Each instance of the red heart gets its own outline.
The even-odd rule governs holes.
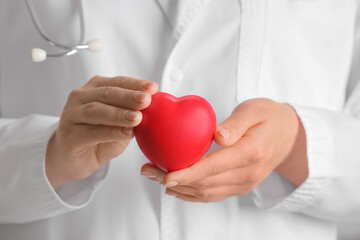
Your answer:
[[[208,150],[213,140],[213,136],[216,126],[216,117],[214,111],[209,103],[204,99],[198,96],[191,95],[178,98],[166,93],[158,92],[152,96],[152,101],[149,107],[142,111],[143,116],[143,120],[135,129],[135,136],[138,144],[143,153],[151,162],[164,171],[176,171],[190,166],[200,159]]]

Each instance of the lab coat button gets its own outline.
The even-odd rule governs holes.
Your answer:
[[[173,69],[170,76],[171,80],[177,82],[182,81],[184,75],[183,72],[177,69]]]

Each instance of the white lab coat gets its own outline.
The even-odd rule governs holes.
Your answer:
[[[49,60],[43,63],[34,64],[28,59],[31,47],[41,47],[55,52],[35,30],[23,0],[0,0],[0,108],[1,112],[0,145],[0,240],[37,239],[131,239],[164,240],[235,239],[258,240],[262,239],[325,240],[336,239],[337,232],[336,221],[359,221],[360,209],[360,147],[360,72],[355,66],[360,61],[356,44],[360,39],[355,27],[357,1],[349,0],[188,0],[128,0],[84,1],[86,28],[85,39],[100,38],[103,44],[103,51],[95,54],[86,52],[70,57]],[[309,166],[309,176],[305,183],[296,189],[274,172],[250,195],[242,197],[233,197],[222,202],[203,204],[184,202],[164,194],[164,188],[140,176],[140,167],[147,161],[133,140],[123,154],[85,180],[71,183],[54,192],[44,173],[44,158],[47,141],[56,127],[59,116],[70,91],[81,86],[94,75],[116,76],[125,75],[159,82],[161,90],[178,96],[197,94],[208,100],[215,110],[218,123],[224,120],[239,103],[249,98],[264,97],[292,104],[302,120],[306,131]],[[33,1],[45,30],[52,38],[64,43],[75,43],[80,35],[75,1]]]

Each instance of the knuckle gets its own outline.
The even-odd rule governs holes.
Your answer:
[[[89,117],[93,117],[96,113],[97,112],[97,108],[98,108],[96,103],[94,102],[90,103],[89,103],[85,105],[84,106],[84,114]]]
[[[92,77],[89,81],[89,83],[94,84],[98,83],[101,79],[103,77],[99,75],[96,75]]]
[[[213,161],[209,161],[207,164],[207,171],[209,176],[217,175],[220,171],[219,167],[215,165]]]
[[[209,183],[206,181],[199,181],[195,182],[191,185],[194,185],[192,186],[198,189],[207,189],[209,187]]]
[[[200,199],[203,200],[209,200],[210,196],[211,198],[211,193],[210,195],[209,191],[205,190],[199,190],[195,192],[195,196]]]
[[[118,86],[123,86],[125,81],[126,81],[126,78],[121,76],[117,77],[115,77],[114,80],[115,85]]]
[[[111,86],[106,86],[105,88],[104,86],[100,92],[100,98],[103,99],[108,99],[111,95],[113,91],[113,87]]]
[[[113,114],[112,118],[115,124],[116,123],[120,123],[125,121],[125,113],[124,115],[123,111],[119,110],[114,110],[112,116]]]
[[[83,90],[79,88],[77,89],[75,89],[70,92],[69,96],[69,100],[71,100],[78,99],[81,94],[82,94]]]

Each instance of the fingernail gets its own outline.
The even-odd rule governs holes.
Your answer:
[[[141,172],[140,174],[146,177],[151,178],[156,178],[157,177],[156,174],[152,173],[154,172],[147,171],[143,171],[145,172]]]
[[[133,131],[133,128],[123,128],[122,131],[123,134],[126,135],[131,135]]]
[[[154,84],[150,82],[147,82],[143,84],[143,89],[148,90],[146,89],[152,88],[150,87]]]
[[[217,131],[222,138],[224,139],[228,139],[230,136],[230,135],[229,131],[223,128],[219,128]]]
[[[125,114],[125,118],[129,121],[134,121],[138,118],[139,114],[136,112],[130,111]]]
[[[175,181],[172,181],[167,183],[166,182],[165,187],[171,188],[169,187],[175,187],[173,186],[179,185],[179,183]]]
[[[147,96],[148,95],[142,92],[137,92],[136,94],[135,92],[134,98],[135,102],[139,103],[143,103],[145,99]]]
[[[170,196],[177,197],[178,195],[174,192],[168,192],[166,191],[165,193]]]

